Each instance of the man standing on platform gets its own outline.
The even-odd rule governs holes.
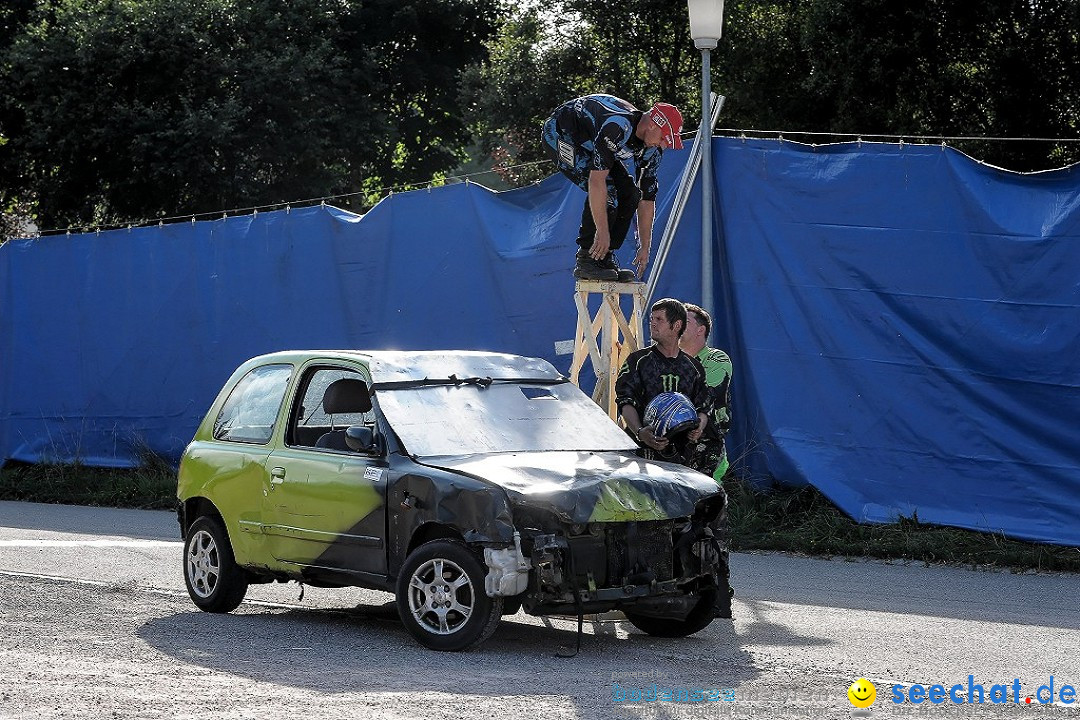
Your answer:
[[[594,94],[572,100],[557,108],[544,125],[542,136],[547,152],[563,174],[587,193],[577,243],[579,247],[574,273],[577,279],[631,282],[641,276],[648,262],[658,186],[656,178],[663,148],[681,149],[682,116],[677,108],[667,103],[657,103],[647,112],[640,111],[626,101],[610,95]],[[637,271],[620,269],[612,254],[624,241],[636,211],[639,243],[633,264]]]
[[[725,351],[709,347],[707,342],[711,329],[711,318],[707,311],[696,305],[687,303],[687,327],[679,342],[681,349],[699,360],[705,369],[706,381],[712,395],[712,408],[708,415],[708,421],[691,464],[696,470],[712,475],[720,484],[729,467],[724,438],[731,425],[730,390],[732,375],[732,362]]]

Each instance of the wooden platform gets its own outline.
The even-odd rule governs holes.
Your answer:
[[[617,420],[614,386],[620,367],[628,355],[641,347],[646,285],[641,282],[619,282],[576,280],[575,299],[578,315],[574,344],[574,354],[569,378],[580,387],[579,377],[586,359],[590,360],[597,381],[592,397],[613,419]],[[599,307],[594,316],[590,310],[590,296],[595,293],[601,296]],[[622,296],[630,296],[632,307],[629,319],[625,315],[622,304]]]

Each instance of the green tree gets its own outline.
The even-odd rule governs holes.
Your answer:
[[[594,91],[592,76],[593,59],[580,44],[567,41],[568,24],[549,25],[534,8],[524,7],[518,9],[499,29],[495,38],[489,42],[489,61],[474,65],[465,72],[461,92],[461,103],[471,121],[471,127],[482,151],[491,157],[500,176],[512,186],[543,178],[550,171],[539,143],[540,127],[551,111],[568,98]]]
[[[728,27],[736,27],[736,37],[755,24],[738,18],[745,13],[760,17],[764,10],[775,22],[777,31],[759,39],[774,56],[762,58],[744,45],[722,61],[721,83],[728,88],[736,121],[743,127],[865,134],[1009,137],[1075,137],[1080,38],[1077,33],[1080,5],[1073,0],[993,0],[977,4],[930,0],[901,4],[884,0],[812,0],[796,3],[763,3],[737,2]],[[1079,159],[1080,147],[1061,144],[959,141],[952,144],[985,161],[1019,170],[1048,168]],[[760,97],[762,88],[768,88],[775,108],[770,111]],[[758,102],[739,103],[745,94]]]
[[[6,0],[0,7],[0,48],[8,47],[17,35],[21,32],[28,21],[36,5],[37,0]]]
[[[11,237],[24,233],[28,225],[30,209],[25,199],[18,198],[15,192],[5,183],[0,183],[0,243]],[[9,0],[0,7],[0,49],[9,47],[28,21],[36,0]],[[14,168],[10,162],[10,153],[5,147],[9,140],[4,136],[5,125],[0,114],[0,178],[10,178],[14,176]],[[0,82],[0,95],[3,91],[3,86]]]
[[[542,123],[558,105],[573,97],[596,92],[612,93],[644,108],[661,99],[695,112],[700,83],[695,72],[699,58],[689,39],[687,12],[673,12],[669,0],[612,0],[604,3],[564,0],[539,11],[530,5],[518,9],[489,43],[489,59],[468,71],[462,89],[462,103],[473,117],[472,129],[480,141],[480,147],[494,159],[502,177],[513,185],[535,180],[551,173],[539,140]],[[672,40],[684,36],[685,44]]]
[[[495,0],[107,0],[41,0],[0,58],[0,128],[9,141],[2,152],[6,192],[36,198],[37,223],[45,228],[74,223],[109,223],[268,204],[374,188],[438,175],[459,163],[470,135],[457,105],[456,80],[462,68],[485,57],[484,42],[493,31]]]
[[[981,39],[979,66],[984,69],[978,76],[981,81],[981,107],[986,118],[985,135],[1011,137],[1077,138],[1080,130],[1080,4],[1075,0],[998,0],[990,5],[994,13],[985,15],[978,26]],[[1080,161],[1080,144],[1045,143],[1041,144],[1009,143],[984,148],[982,144],[971,144],[971,152],[995,164],[1020,170],[1039,169]]]
[[[1074,0],[1035,1],[997,0],[976,4],[929,0],[899,4],[882,0],[815,0],[798,5],[801,47],[807,72],[795,92],[807,106],[806,129],[825,132],[1007,137],[1068,137],[1076,135],[1076,89],[1078,80],[1078,3]],[[954,144],[984,161],[1017,169],[1038,169],[1077,159],[1076,146],[1049,146],[1035,142],[959,141]]]
[[[721,124],[727,127],[840,134],[1076,138],[1080,118],[1080,3],[1075,0],[992,0],[977,4],[932,0],[899,3],[889,0],[727,0],[723,36],[713,56],[713,89],[727,96]],[[682,106],[688,129],[694,129],[700,116],[699,56],[690,37],[685,5],[655,0],[614,0],[604,3],[564,0],[552,7],[550,24],[531,24],[525,34],[503,31],[492,43],[490,60],[475,72],[480,80],[466,87],[466,97],[488,121],[481,131],[491,147],[518,160],[530,159],[539,149],[516,151],[511,138],[534,137],[563,81],[563,100],[586,91],[608,91],[642,105],[662,98]],[[1080,144],[960,140],[952,144],[986,162],[1020,170],[1042,169],[1080,160]],[[482,90],[507,76],[544,88],[542,104],[527,92],[513,96],[514,107],[506,113],[507,99]],[[547,63],[555,56],[583,59],[565,70]],[[541,74],[554,67],[551,78]]]
[[[594,57],[594,78],[601,89],[646,107],[657,101],[669,102],[697,113],[700,103],[700,57],[690,38],[688,14],[684,3],[673,3],[669,0],[609,0],[599,3],[589,0],[565,0],[564,14],[576,18],[579,30],[575,37],[587,45]]]

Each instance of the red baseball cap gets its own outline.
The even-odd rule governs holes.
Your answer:
[[[658,102],[650,110],[650,119],[663,129],[666,147],[678,150],[683,148],[683,143],[680,134],[682,130],[683,120],[680,111],[674,106],[666,103]]]

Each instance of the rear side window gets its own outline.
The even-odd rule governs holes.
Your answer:
[[[294,367],[288,364],[275,364],[255,368],[243,377],[230,394],[223,406],[215,422],[213,436],[218,440],[259,444],[266,444],[271,438],[279,411]]]

